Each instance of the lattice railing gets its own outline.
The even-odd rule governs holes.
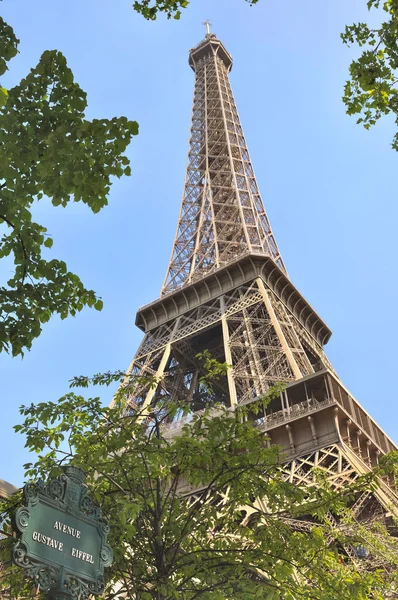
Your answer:
[[[290,421],[294,419],[302,417],[332,405],[336,405],[335,399],[327,399],[322,401],[318,401],[314,399],[310,399],[294,405],[288,409],[271,414],[258,419],[254,423],[256,427],[266,430]]]

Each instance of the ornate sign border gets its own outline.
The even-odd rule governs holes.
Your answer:
[[[18,566],[24,569],[26,576],[33,578],[37,586],[44,592],[54,592],[55,597],[74,598],[78,600],[86,600],[91,595],[97,595],[102,593],[104,589],[104,568],[112,564],[113,555],[112,550],[106,541],[109,530],[109,525],[102,515],[101,509],[95,505],[89,496],[87,487],[84,483],[85,473],[79,468],[69,465],[64,468],[64,473],[46,483],[41,481],[27,484],[23,491],[26,506],[19,507],[13,518],[13,527],[19,539],[13,546],[13,562]],[[27,530],[30,516],[38,504],[49,505],[82,521],[96,527],[101,541],[99,561],[99,568],[93,577],[86,576],[74,573],[61,564],[57,566],[53,561],[39,560],[29,554],[29,545],[24,535]]]

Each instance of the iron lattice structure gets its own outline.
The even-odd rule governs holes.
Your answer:
[[[286,460],[286,478],[303,485],[314,486],[313,467],[322,468],[336,487],[343,486],[377,464],[380,456],[395,449],[395,445],[344,387],[327,359],[323,348],[331,336],[330,330],[289,279],[261,200],[228,77],[232,64],[232,58],[214,34],[207,33],[205,39],[190,51],[189,63],[195,73],[195,87],[187,169],[180,216],[170,261],[160,298],[137,311],[136,324],[146,333],[128,372],[139,376],[129,390],[130,406],[150,409],[161,400],[182,399],[190,404],[192,412],[203,409],[209,401],[221,402],[231,407],[241,404],[248,404],[248,418],[268,434],[270,440],[283,448]],[[378,491],[359,498],[353,508],[356,518],[363,522],[375,515],[397,515],[398,495],[390,482],[381,482]],[[203,365],[198,354],[208,349],[214,357],[231,365],[226,376],[216,381],[211,392],[201,384]],[[284,382],[287,388],[260,416],[250,413],[250,404],[276,382]],[[168,427],[171,436],[183,423],[177,417]],[[160,383],[151,387],[145,376],[155,376]],[[299,527],[311,527],[311,523],[301,523]],[[354,558],[352,549],[346,552]]]
[[[195,86],[186,176],[182,204],[171,259],[161,294],[166,294],[177,289],[182,285],[187,284],[247,253],[263,253],[273,258],[278,266],[284,270],[283,262],[261,199],[230,84],[228,74],[232,66],[232,59],[214,34],[207,34],[205,39],[190,55],[190,64],[195,72]]]

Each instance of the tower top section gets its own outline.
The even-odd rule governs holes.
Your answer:
[[[174,245],[162,291],[163,296],[197,281],[247,255],[258,255],[269,256],[284,274],[286,271],[260,195],[229,80],[228,75],[232,65],[232,58],[216,35],[210,31],[210,22],[205,22],[206,31],[204,39],[190,51],[189,63],[195,73],[195,84],[187,167],[181,208]]]
[[[190,50],[189,57],[189,64],[194,71],[196,71],[196,66],[200,60],[210,55],[217,56],[224,62],[228,72],[231,70],[233,61],[231,56],[222,43],[215,34],[210,32],[210,27],[211,23],[205,20],[204,24],[206,28],[206,34],[204,39],[196,46]]]

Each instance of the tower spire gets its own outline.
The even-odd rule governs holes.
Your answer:
[[[206,31],[206,37],[208,34],[209,36],[211,32],[210,29],[211,23],[208,19],[202,23],[205,27]]]

